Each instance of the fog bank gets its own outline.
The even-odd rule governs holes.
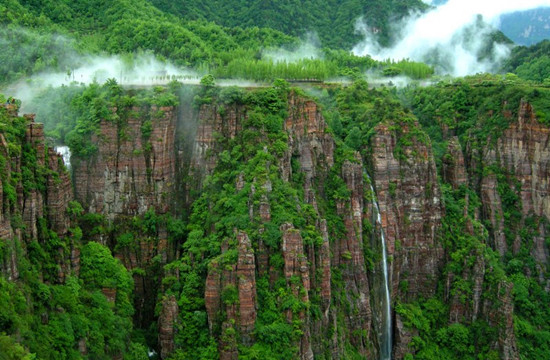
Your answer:
[[[509,47],[501,44],[495,44],[491,47],[490,37],[496,28],[501,15],[510,12],[535,8],[541,6],[550,5],[550,0],[451,0],[422,14],[415,13],[393,25],[397,40],[392,48],[383,48],[377,43],[375,31],[371,28],[360,18],[356,25],[356,30],[363,35],[364,39],[354,47],[353,52],[357,55],[363,56],[367,54],[378,60],[384,60],[389,58],[397,60],[404,59],[426,62],[434,65],[439,73],[460,76],[482,72],[489,72],[497,69],[500,63],[509,53]]]

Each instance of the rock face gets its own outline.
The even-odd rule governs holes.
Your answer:
[[[490,163],[494,162],[499,164],[517,179],[520,184],[519,194],[521,201],[521,210],[524,222],[526,217],[532,216],[550,218],[550,198],[548,194],[550,190],[550,149],[548,145],[550,140],[550,129],[538,121],[532,107],[529,103],[522,101],[519,109],[517,122],[513,122],[498,140],[495,152],[489,152],[486,161]],[[539,229],[539,236],[535,237],[534,244],[531,254],[539,264],[547,264],[549,257],[548,248],[543,241],[547,235],[546,231],[542,225]],[[517,244],[515,250],[517,253]]]
[[[411,145],[400,145],[396,136],[387,125],[380,124],[376,129],[377,133],[372,142],[373,154],[372,159],[374,171],[373,177],[382,219],[382,225],[386,234],[388,254],[393,257],[392,270],[392,294],[407,298],[421,296],[427,297],[433,295],[436,289],[436,280],[443,258],[442,248],[436,237],[443,213],[440,191],[438,185],[436,168],[429,144],[413,138]],[[398,284],[404,281],[408,283],[407,291],[399,291]],[[397,157],[397,151],[402,151],[405,156]],[[402,131],[406,134],[410,129],[403,126]]]
[[[281,227],[284,268],[283,275],[296,296],[306,303],[312,295],[321,298],[321,318],[312,319],[305,313],[287,313],[288,322],[297,316],[303,324],[303,335],[298,345],[300,359],[310,359],[317,355],[330,352],[332,359],[346,356],[342,344],[348,341],[362,356],[376,356],[377,350],[371,345],[379,340],[371,330],[380,331],[377,321],[373,322],[371,283],[376,285],[366,268],[364,228],[373,220],[372,208],[365,183],[365,167],[359,154],[339,165],[341,170],[338,175],[350,195],[334,200],[337,216],[343,220],[341,233],[329,228],[321,213],[318,196],[326,196],[325,183],[334,164],[334,142],[315,103],[292,94],[288,101],[288,116],[283,126],[288,136],[288,151],[282,156],[278,165],[281,177],[290,182],[297,170],[303,175],[304,202],[312,206],[319,219],[314,227],[322,236],[322,242],[316,246],[305,244],[300,232],[290,222]],[[403,148],[404,156],[396,156],[399,139],[394,131],[387,125],[379,125],[372,145],[373,182],[378,196],[389,257],[394,259],[390,265],[392,297],[415,298],[421,296],[429,297],[434,294],[443,259],[443,250],[436,237],[443,214],[435,165],[429,144],[418,140]],[[243,300],[252,303],[254,297],[239,287],[235,277],[248,279],[267,273],[271,254],[260,240],[254,250],[257,262],[244,273],[239,267],[246,254],[239,245],[239,263],[234,265],[212,264],[207,278],[205,296],[211,331],[219,336],[221,356],[228,359],[236,357],[236,338],[224,335],[235,333],[231,329],[237,329],[246,343],[254,340],[248,336],[248,327],[243,325]],[[241,127],[240,122],[247,118],[246,109],[233,108],[226,112],[227,119],[212,110],[200,114],[194,163],[198,174],[211,173],[216,165],[216,144],[212,135],[218,133],[227,138],[235,137]],[[402,357],[413,335],[398,327],[396,350],[396,358]],[[257,211],[262,222],[270,222],[270,202],[264,197],[257,208],[250,208],[251,220]],[[466,182],[463,158],[459,157],[456,166],[448,172],[457,185]],[[224,303],[223,296],[228,287],[237,291],[240,309],[239,318],[236,304]],[[334,269],[338,269],[345,295],[333,294],[334,286],[331,282]],[[344,321],[337,320],[344,304],[349,307],[345,312]],[[323,335],[327,329],[331,329],[328,347]],[[244,183],[242,179],[237,182],[237,189],[243,189]],[[457,142],[452,151],[461,153]],[[276,276],[272,273],[270,283],[275,282]],[[252,308],[246,305],[244,315]],[[209,158],[205,149],[211,149]]]
[[[350,198],[337,200],[337,212],[344,220],[345,234],[330,234],[326,226],[326,220],[322,219],[316,224],[316,228],[324,236],[321,247],[306,246],[307,260],[311,265],[310,276],[308,282],[320,290],[323,317],[317,321],[311,321],[301,345],[301,357],[308,359],[312,356],[308,341],[304,340],[306,336],[312,335],[311,345],[315,354],[325,352],[322,345],[323,339],[314,335],[322,333],[330,326],[335,326],[339,302],[344,301],[350,305],[352,309],[345,319],[345,323],[340,325],[346,329],[345,336],[365,357],[372,354],[366,343],[370,337],[371,321],[370,296],[364,257],[364,247],[362,234],[364,211],[363,196],[364,192],[362,160],[357,156],[354,163],[346,162],[342,167],[341,176],[351,194]],[[285,129],[289,136],[289,146],[291,153],[285,159],[293,158],[297,160],[300,166],[299,170],[304,174],[304,200],[318,211],[318,203],[317,196],[324,196],[325,191],[324,186],[329,171],[334,165],[334,153],[335,145],[332,137],[327,131],[327,125],[317,105],[313,101],[290,95],[288,104],[289,114],[285,122]],[[347,297],[335,303],[331,296],[331,267],[341,267]],[[333,358],[343,357],[343,350],[340,344],[347,339],[337,337],[336,330],[331,340],[330,351]],[[284,179],[288,179],[291,174],[291,165],[284,162],[280,169]],[[330,245],[329,236],[334,236],[334,241]]]
[[[109,237],[105,234],[101,234],[95,240],[110,246],[115,254],[129,270],[140,269],[134,273],[136,297],[134,298],[136,311],[134,316],[136,323],[147,328],[154,319],[154,309],[160,283],[153,276],[156,264],[151,261],[158,255],[162,266],[173,254],[168,249],[167,233],[165,227],[159,225],[154,234],[134,230],[131,219],[135,216],[144,216],[146,212],[153,210],[155,214],[164,214],[171,210],[174,202],[176,189],[175,152],[177,109],[173,107],[160,107],[153,105],[117,110],[120,118],[124,114],[125,118],[118,121],[101,120],[98,133],[93,135],[91,141],[96,147],[98,151],[86,158],[73,155],[71,159],[76,198],[87,211],[104,215],[108,223],[116,226],[118,232]],[[123,242],[119,241],[121,235],[132,236]]]
[[[352,195],[350,199],[343,199],[338,202],[338,214],[345,218],[345,233],[337,235],[337,239],[331,243],[330,237],[334,236],[334,229],[328,229],[326,220],[321,216],[317,197],[325,193],[325,183],[329,172],[334,165],[334,140],[327,131],[325,122],[316,103],[291,93],[288,99],[288,116],[283,126],[288,138],[288,149],[281,157],[277,165],[283,180],[289,183],[297,171],[301,176],[305,202],[319,219],[311,225],[322,235],[318,244],[308,244],[292,223],[285,223],[280,227],[283,268],[281,275],[272,267],[271,260],[276,254],[259,239],[257,245],[253,245],[247,234],[237,232],[238,248],[238,260],[236,264],[225,264],[223,254],[228,251],[227,244],[222,246],[222,257],[211,264],[206,283],[205,299],[210,329],[219,339],[220,356],[226,360],[237,357],[236,345],[238,340],[232,335],[236,329],[243,344],[251,344],[255,341],[251,335],[255,325],[256,303],[255,277],[268,275],[270,286],[274,285],[281,276],[285,280],[292,297],[305,304],[310,302],[310,294],[320,298],[320,317],[313,319],[307,310],[294,311],[286,310],[285,316],[288,323],[300,322],[303,335],[296,345],[300,359],[312,359],[317,355],[329,352],[334,359],[344,356],[343,342],[350,341],[365,357],[373,352],[368,346],[371,330],[370,295],[364,256],[364,247],[361,229],[365,220],[363,197],[364,193],[362,161],[358,156],[353,163],[349,162],[342,166],[342,177],[348,190]],[[223,116],[216,110],[203,107],[200,112],[194,155],[191,170],[194,174],[210,174],[216,165],[216,152],[220,151],[219,144],[213,140],[213,134],[220,134],[224,138],[233,138],[248,118],[247,110],[239,107],[226,108]],[[269,181],[254,179],[251,198],[261,188],[260,200],[256,205],[250,204],[249,212],[251,221],[258,215],[259,224],[270,223],[272,203],[269,198],[272,186]],[[335,301],[332,297],[331,275],[333,266],[342,268],[346,297]],[[346,302],[351,308],[343,323],[338,322],[341,303]],[[243,189],[246,184],[241,175],[236,182],[237,191]],[[236,292],[233,302],[226,299],[232,291]],[[330,331],[329,344],[324,336]],[[260,225],[260,233],[266,230]]]
[[[55,257],[59,266],[59,270],[54,280],[60,282],[64,282],[66,276],[72,271],[78,272],[79,260],[79,251],[68,235],[71,221],[67,213],[68,204],[74,197],[68,172],[64,167],[62,157],[51,148],[46,148],[43,125],[34,122],[34,115],[26,115],[27,127],[22,145],[26,154],[33,154],[22,156],[11,152],[4,136],[0,133],[0,155],[4,161],[3,165],[5,177],[0,180],[0,190],[2,194],[0,202],[0,238],[7,241],[6,259],[1,259],[2,270],[9,280],[16,280],[19,276],[16,243],[27,244],[35,240],[41,243],[48,241],[48,235],[42,232],[40,223],[46,218],[50,227],[60,239],[64,239],[68,243],[65,248],[60,246]],[[27,184],[38,178],[39,167],[47,169],[44,178],[36,181],[44,181],[46,187],[42,189],[37,186]],[[19,179],[14,188],[11,175],[24,172],[23,179]],[[27,159],[33,156],[37,159],[35,163]],[[24,224],[17,223],[18,215]],[[17,116],[16,110],[12,112],[11,116]]]
[[[502,201],[498,192],[498,186],[496,176],[495,174],[489,174],[484,176],[481,182],[481,197],[483,205],[483,213],[490,221],[493,229],[491,246],[503,257],[508,248],[505,236],[504,229],[504,221]]]
[[[370,289],[365,265],[363,231],[363,222],[372,219],[365,214],[364,197],[365,191],[363,179],[363,165],[360,158],[356,153],[355,162],[345,161],[342,167],[342,178],[351,195],[349,199],[336,200],[337,214],[343,218],[346,233],[340,238],[335,239],[332,251],[333,255],[332,266],[340,266],[344,269],[342,274],[346,287],[347,300],[352,305],[353,311],[348,317],[346,326],[356,333],[362,333],[367,336],[362,337],[350,335],[350,342],[359,349],[364,356],[372,356],[371,351],[368,347],[367,340],[370,336],[372,317],[372,310],[370,304]]]
[[[511,253],[516,255],[526,244],[537,264],[539,282],[544,285],[546,281],[542,275],[548,263],[548,248],[543,242],[549,230],[543,225],[548,217],[549,148],[548,148],[550,129],[537,120],[534,110],[530,104],[522,100],[519,105],[518,118],[514,120],[510,111],[502,111],[502,117],[508,120],[510,125],[494,138],[485,139],[478,145],[469,140],[464,151],[466,168],[469,182],[479,193],[481,202],[481,212],[474,214],[475,220],[485,220],[488,225],[489,234],[488,243],[503,258]],[[451,306],[450,322],[470,322],[482,317],[490,325],[498,329],[498,340],[491,347],[498,349],[501,359],[519,359],[519,353],[513,326],[514,309],[511,283],[503,280],[489,289],[484,280],[493,269],[484,259],[482,251],[465,256],[462,274],[448,274],[447,287],[458,277],[470,280],[473,284],[472,292],[467,294],[457,291],[453,297],[448,300]],[[527,228],[529,220],[535,224],[528,231],[532,232],[532,243],[525,244],[523,239],[518,235],[519,229]],[[463,230],[468,234],[484,237],[480,234],[475,234],[471,223]],[[445,176],[446,180],[454,186],[453,176]],[[448,153],[452,154],[454,145],[450,144]],[[462,173],[460,169],[454,169],[454,173]],[[449,167],[448,173],[453,173]],[[468,204],[468,197],[464,201]]]
[[[447,274],[445,293],[445,301],[450,304],[449,323],[464,323],[469,324],[479,319],[483,319],[491,326],[498,329],[498,340],[491,346],[498,350],[502,359],[519,359],[513,325],[513,303],[511,295],[512,284],[505,281],[500,281],[494,290],[485,284],[485,276],[492,276],[492,266],[486,262],[482,248],[471,249],[470,254],[463,254],[462,273],[457,275],[451,271]],[[504,224],[502,210],[502,203],[497,188],[497,180],[495,174],[488,174],[481,179],[480,188],[483,212],[492,225],[493,233],[489,240],[489,244],[503,256],[507,250],[506,240],[504,234]],[[443,168],[444,180],[449,183],[455,188],[467,182],[463,177],[465,173],[465,166],[460,145],[453,137],[449,142],[448,153],[454,161],[444,161]],[[484,238],[481,228],[475,228],[468,216],[469,198],[467,193],[465,198],[464,219],[468,219],[464,223],[463,233],[473,237]],[[453,288],[453,282],[472,283],[471,291],[465,291],[459,288]],[[481,215],[477,213],[473,216],[477,218]]]
[[[376,128],[376,134],[372,141],[373,180],[381,215],[382,228],[385,234],[388,257],[394,259],[388,267],[391,274],[391,297],[411,300],[420,296],[427,298],[434,295],[443,259],[443,251],[436,235],[441,223],[443,213],[435,163],[428,143],[412,136],[406,144],[400,143],[400,138],[408,136],[412,125],[401,125],[401,134],[391,131],[389,125],[380,124]],[[406,352],[406,343],[399,343],[411,339],[411,334],[399,333],[395,336],[394,355],[396,359],[402,358]],[[402,332],[404,328],[398,326],[395,330]],[[402,320],[396,319],[398,325]]]
[[[468,170],[473,183],[479,182],[482,205],[481,217],[487,219],[490,224],[489,245],[503,257],[509,252],[517,254],[524,244],[516,229],[525,227],[530,218],[537,225],[530,230],[534,233],[532,247],[529,243],[532,258],[537,262],[539,280],[543,285],[546,281],[542,274],[548,263],[548,249],[544,240],[547,236],[548,230],[543,224],[550,214],[550,201],[548,197],[550,174],[550,150],[548,146],[550,138],[550,129],[537,120],[534,110],[530,104],[522,100],[519,106],[517,122],[512,119],[509,111],[503,112],[503,116],[509,120],[510,124],[497,139],[489,139],[481,149],[467,148]],[[494,344],[503,359],[519,359],[519,354],[513,327],[513,315],[512,284],[503,281],[498,285],[497,299],[493,301],[487,299],[483,302],[476,296],[473,308],[457,309],[456,313],[462,316],[484,316],[491,325],[499,328],[498,344]],[[492,167],[495,171],[476,176],[474,171],[482,165]],[[483,276],[483,266],[472,269],[474,276]],[[517,196],[517,201],[510,205],[509,195]],[[505,213],[516,210],[512,218]],[[476,288],[481,288],[479,279],[476,283]],[[495,303],[500,304],[495,310]],[[485,268],[486,273],[491,269]]]
[[[451,184],[455,190],[458,186],[467,184],[467,178],[465,168],[465,162],[462,150],[458,138],[455,136],[450,138],[447,149],[447,154],[443,157],[442,172],[442,176],[444,181]]]
[[[303,240],[298,230],[294,229],[292,224],[286,223],[281,225],[282,237],[282,250],[284,262],[284,274],[287,281],[287,286],[291,288],[292,294],[306,304],[309,300],[308,293],[310,289],[309,269],[306,256],[304,252]],[[301,359],[313,359],[313,354],[310,342],[310,333],[306,330],[300,342],[300,351]],[[298,319],[303,322],[308,322],[308,315],[303,310],[298,314]],[[289,309],[286,315],[288,321],[292,322],[294,313]],[[295,283],[295,279],[299,279],[299,283]]]
[[[520,226],[524,225],[527,218],[531,217],[547,219],[550,214],[550,199],[547,195],[549,191],[550,171],[549,149],[550,129],[537,120],[534,110],[530,104],[522,100],[519,106],[517,122],[511,118],[512,114],[508,111],[503,112],[503,116],[509,120],[510,124],[497,139],[488,139],[487,143],[480,149],[466,147],[466,155],[470,177],[480,184],[483,209],[482,216],[490,221],[491,227],[491,245],[502,257],[508,250],[518,254],[522,241],[519,237],[506,239],[505,210],[506,205],[501,197],[503,180],[512,192],[517,193],[518,197],[516,204],[519,212],[516,217]],[[538,264],[546,264],[548,260],[548,249],[544,244],[544,239],[547,235],[547,229],[541,224],[537,230],[538,235],[534,239],[534,245],[531,251],[532,256],[536,259]],[[499,179],[497,172],[491,172],[476,176],[474,170],[479,170],[482,166],[495,168],[502,175]]]
[[[240,346],[251,346],[255,343],[262,286],[270,288],[283,283],[288,291],[284,295],[304,304],[316,304],[314,309],[286,309],[282,312],[288,324],[298,324],[299,334],[295,343],[300,358],[309,360],[315,357],[346,358],[348,346],[365,358],[377,357],[380,310],[376,302],[380,269],[369,267],[368,253],[381,251],[367,235],[373,226],[374,211],[365,168],[372,169],[371,179],[379,206],[389,262],[391,300],[409,301],[434,296],[445,258],[438,234],[444,214],[436,168],[429,141],[418,134],[418,123],[383,122],[375,128],[367,158],[363,158],[357,153],[335,163],[335,142],[316,103],[290,92],[286,110],[288,115],[282,125],[287,139],[287,148],[266,166],[286,183],[298,188],[299,204],[312,214],[301,227],[298,221],[278,223],[275,230],[280,233],[277,246],[268,245],[263,236],[274,220],[272,214],[276,204],[271,195],[275,185],[269,177],[249,179],[242,173],[231,186],[238,192],[250,188],[246,219],[255,225],[254,231],[230,230],[220,247],[222,253],[209,264],[205,282],[204,297],[210,333],[216,338],[221,359],[238,359]],[[221,153],[228,142],[246,131],[251,109],[235,104],[225,106],[206,104],[198,110],[195,129],[186,140],[189,153],[177,154],[176,108],[133,109],[141,117],[130,117],[125,125],[102,122],[99,135],[93,140],[98,144],[98,153],[88,159],[81,159],[73,165],[77,197],[89,211],[101,213],[111,220],[143,214],[152,206],[159,215],[170,212],[172,194],[185,197],[187,206],[194,200],[191,193],[201,188],[207,175],[214,174]],[[494,148],[481,152],[484,164],[496,164],[519,177],[523,216],[549,217],[550,213],[547,194],[549,171],[548,129],[537,122],[529,105],[522,102],[519,121],[504,132]],[[460,293],[446,294],[450,306],[449,323],[483,319],[500,330],[498,344],[493,344],[507,360],[518,358],[512,319],[513,307],[510,284],[502,281],[497,301],[486,300],[484,277],[490,269],[481,253],[472,252],[461,273],[445,273],[448,284],[461,279],[473,280],[472,300],[465,306]],[[442,179],[456,189],[473,183],[479,193],[483,208],[477,216],[491,223],[490,245],[502,255],[511,249],[504,236],[503,207],[495,174],[472,180],[472,149],[463,149],[455,137],[449,140],[447,152],[442,164]],[[179,250],[169,249],[166,230],[160,229],[157,242],[140,241],[135,248],[119,250],[117,255],[129,269],[144,268],[153,257],[161,255],[163,264]],[[163,299],[159,321],[159,342],[163,359],[174,351],[178,307],[175,297]],[[416,333],[407,329],[399,315],[392,314],[394,347],[393,358],[402,359],[409,350],[408,345]],[[51,190],[51,210],[46,212],[60,232],[68,232],[66,219],[59,215],[66,197]],[[39,194],[30,193],[25,200],[24,222],[44,214],[33,205],[44,201]],[[548,258],[542,229],[532,251],[539,263],[545,264]],[[136,293],[140,299],[156,285],[136,275]],[[332,196],[330,181],[340,181],[342,191]],[[308,239],[304,228],[322,235],[315,240]],[[463,230],[475,237],[474,225],[470,221]],[[150,120],[151,136],[144,136],[142,127]],[[31,138],[40,138],[39,129],[31,129]],[[37,232],[36,227],[26,226],[30,233]],[[138,313],[147,311],[146,307],[137,306]],[[495,312],[496,302],[504,305]]]
[[[305,174],[304,188],[306,201],[315,204],[314,198],[313,179],[329,170],[334,165],[334,141],[331,135],[327,132],[326,123],[316,103],[294,95],[290,96],[288,104],[289,114],[284,124],[284,129],[289,135],[289,148],[291,149],[292,155],[296,156],[300,164],[300,170]],[[281,171],[284,179],[288,180],[291,172],[291,164],[284,162]]]
[[[239,246],[239,251],[237,267],[239,302],[240,328],[242,340],[245,345],[250,345],[252,341],[251,333],[253,332],[256,318],[256,293],[255,270],[255,258],[250,240],[246,233],[240,232],[236,235]]]
[[[211,331],[221,326],[221,340],[219,348],[221,359],[233,359],[237,357],[236,340],[234,336],[234,330],[238,330],[244,344],[250,345],[253,341],[252,334],[256,319],[256,294],[255,259],[250,240],[247,234],[243,232],[237,232],[236,237],[238,244],[238,258],[237,263],[232,265],[216,262],[212,263],[206,281],[205,302]],[[225,243],[221,251],[227,250]],[[226,313],[225,320],[220,314]]]
[[[532,215],[550,217],[550,200],[547,195],[549,190],[550,168],[550,150],[547,145],[550,138],[550,129],[537,120],[533,108],[529,103],[522,101],[520,105],[519,113],[517,122],[513,122],[498,140],[497,151],[499,155],[501,164],[521,181],[521,188],[520,192],[523,216]]]
[[[163,299],[161,310],[158,321],[159,325],[159,344],[161,351],[161,358],[167,358],[175,349],[174,339],[176,330],[175,327],[177,322],[178,312],[178,305],[175,296],[171,295]]]
[[[80,158],[73,156],[72,162],[76,196],[86,210],[106,215],[111,221],[118,215],[142,215],[152,206],[157,213],[167,213],[170,203],[170,195],[173,191],[175,168],[175,157],[174,146],[177,115],[175,107],[152,107],[150,108],[131,108],[131,114],[125,122],[101,121],[99,134],[92,137],[92,143],[97,144],[97,153],[87,158]]]
[[[220,146],[217,143],[222,139],[230,139],[235,137],[238,132],[242,131],[242,122],[246,117],[246,111],[239,105],[234,104],[223,108],[213,105],[203,105],[199,112],[197,126],[195,133],[194,139],[191,140],[193,144],[191,157],[184,159],[190,162],[191,167],[190,172],[197,182],[199,188],[205,176],[211,174],[216,164],[216,158],[213,154],[220,150]]]

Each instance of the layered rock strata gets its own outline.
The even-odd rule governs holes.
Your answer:
[[[79,250],[69,238],[71,221],[67,213],[68,204],[73,198],[73,193],[69,175],[63,164],[62,156],[56,153],[53,149],[46,146],[43,128],[43,124],[35,123],[33,115],[26,115],[27,126],[24,139],[21,145],[26,153],[33,154],[27,158],[12,153],[4,135],[0,134],[0,155],[4,161],[5,183],[0,179],[0,190],[2,194],[0,201],[0,238],[7,241],[7,258],[2,261],[3,271],[9,280],[16,280],[19,276],[18,263],[18,244],[22,244],[22,250],[26,251],[26,245],[35,240],[43,243],[47,234],[43,234],[40,225],[45,219],[58,237],[67,241],[67,247],[60,246],[55,256],[58,265],[57,282],[64,282],[65,278],[72,271],[78,272],[79,262]],[[14,186],[11,178],[12,174],[21,173],[23,168],[27,171],[23,179],[19,179]],[[43,175],[45,186],[42,190],[39,186],[29,186],[28,182],[39,181]],[[9,194],[15,189],[16,202]],[[30,162],[28,158],[35,159],[36,163]],[[15,111],[11,116],[18,116]],[[21,219],[23,223],[19,223],[17,219]],[[24,186],[23,181],[27,182]]]
[[[101,121],[98,133],[93,135],[91,141],[97,148],[97,152],[88,158],[73,156],[72,161],[76,197],[87,211],[106,215],[111,221],[118,215],[142,215],[152,206],[157,213],[165,213],[169,210],[171,194],[174,186],[175,162],[174,142],[177,117],[176,109],[172,107],[159,107],[153,106],[149,108],[132,108],[125,122]],[[144,132],[145,125],[151,129]]]

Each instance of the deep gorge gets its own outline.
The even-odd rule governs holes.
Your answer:
[[[516,359],[532,350],[527,332],[540,301],[547,301],[548,228],[549,126],[537,115],[536,100],[520,94],[513,85],[478,87],[475,83],[415,90],[410,105],[404,105],[390,89],[372,89],[362,80],[345,87],[331,86],[315,90],[316,98],[279,80],[271,87],[257,89],[219,88],[212,85],[155,90],[151,96],[110,83],[102,86],[102,105],[90,100],[85,107],[98,115],[93,122],[77,122],[79,148],[72,147],[71,177],[44,137],[42,126],[29,117],[19,118],[12,106],[1,108],[3,120],[18,124],[18,132],[2,135],[0,153],[8,171],[2,172],[2,288],[38,282],[41,292],[22,285],[18,291],[26,297],[43,299],[41,304],[24,310],[42,319],[28,322],[29,329],[48,328],[64,319],[73,339],[54,351],[100,358],[126,358],[136,336],[130,328],[140,329],[146,344],[164,358],[264,358],[339,359],[380,357],[383,284],[381,236],[383,232],[388,263],[393,359],[427,358],[430,352],[487,358]],[[103,301],[127,330],[123,338],[106,334],[101,348],[91,329],[76,321],[80,307],[72,303],[48,304],[52,292],[61,291],[79,281],[93,301]],[[4,333],[19,333],[23,343],[32,341],[13,321],[28,321],[7,314],[0,320]],[[77,291],[78,304],[90,304],[89,296]],[[40,268],[45,273],[36,279],[27,270]],[[101,249],[95,243],[109,247],[112,257]],[[39,340],[31,352],[41,351]],[[120,272],[118,259],[127,270]]]

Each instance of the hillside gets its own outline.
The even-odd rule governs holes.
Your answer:
[[[168,58],[177,65],[198,67],[202,64],[223,64],[236,57],[252,59],[262,47],[275,47],[294,42],[295,39],[284,34],[267,28],[229,29],[204,21],[193,21],[185,22],[161,12],[145,1],[93,1],[89,2],[35,1],[23,1],[13,0],[0,15],[0,22],[9,26],[2,28],[2,42],[11,50],[4,53],[5,61],[0,68],[3,75],[0,81],[12,80],[51,67],[59,71],[65,72],[89,55],[106,53],[113,54],[144,52],[152,52],[160,57]]]
[[[229,27],[252,27],[256,26],[267,27],[292,35],[302,37],[309,32],[314,32],[319,38],[321,45],[337,49],[342,48],[348,50],[360,40],[360,36],[355,32],[355,21],[362,17],[370,26],[377,29],[380,33],[380,40],[382,44],[386,45],[392,40],[391,27],[392,20],[406,16],[410,11],[427,8],[425,4],[418,0],[392,0],[388,1],[368,0],[320,1],[316,0],[280,2],[276,1],[226,1],[212,0],[197,2],[186,0],[176,2],[165,0],[151,0],[152,4],[162,10],[189,20],[204,19]]]
[[[533,45],[539,42],[550,38],[550,8],[539,8],[533,10],[521,12],[515,12],[510,14],[502,15],[501,20],[500,29],[517,44],[522,45]]]

